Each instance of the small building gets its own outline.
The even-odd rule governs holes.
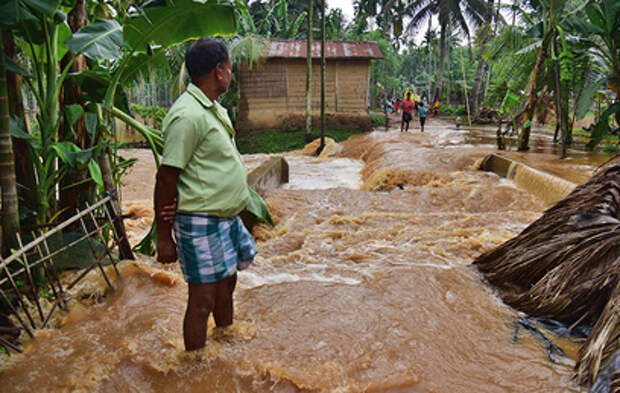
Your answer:
[[[303,129],[305,125],[306,98],[307,45],[305,40],[285,40],[275,39],[270,41],[265,50],[266,55],[262,62],[250,70],[246,67],[238,72],[239,92],[236,122],[236,129],[242,133],[268,129]],[[375,42],[341,41],[327,41],[325,51],[326,62],[325,85],[325,96],[326,118],[329,127],[349,127],[370,126],[371,122],[368,114],[370,65],[371,60],[384,58]],[[313,66],[312,71],[312,102],[313,124],[317,127],[320,113],[320,59],[321,45],[320,41],[314,41],[312,47]]]

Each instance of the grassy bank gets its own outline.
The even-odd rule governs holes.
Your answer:
[[[289,131],[266,131],[259,134],[245,135],[238,136],[236,140],[239,151],[243,154],[262,153],[276,153],[302,149],[307,143],[305,137],[305,130]],[[354,135],[361,134],[366,131],[360,130],[334,129],[330,129],[325,132],[326,137],[332,138],[337,142],[343,141]],[[312,136],[313,140],[320,137],[320,130],[313,129]]]

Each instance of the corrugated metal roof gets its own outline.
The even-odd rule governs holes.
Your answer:
[[[365,59],[384,58],[378,46],[375,42],[354,41],[326,41],[325,56],[332,59],[336,58],[345,59]],[[286,40],[276,39],[270,41],[267,58],[306,58],[307,51],[306,50],[307,45],[305,40]],[[312,58],[320,58],[321,45],[321,41],[313,41],[312,48]]]

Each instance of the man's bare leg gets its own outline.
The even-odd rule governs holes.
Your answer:
[[[217,283],[193,284],[188,284],[189,290],[188,303],[183,325],[184,342],[186,351],[190,351],[199,349],[205,346],[207,330],[208,317],[215,307],[217,284]]]
[[[217,327],[225,327],[231,325],[233,321],[233,293],[236,285],[237,277],[237,272],[234,275],[223,280],[217,282],[216,297],[215,306],[213,312],[215,322]]]

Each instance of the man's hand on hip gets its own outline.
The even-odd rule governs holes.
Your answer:
[[[162,241],[158,239],[157,246],[157,261],[163,263],[174,263],[177,259],[177,248],[175,243],[171,239]]]

